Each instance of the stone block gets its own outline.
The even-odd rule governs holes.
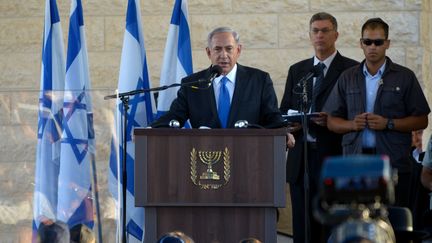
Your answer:
[[[23,194],[33,193],[34,187],[33,188],[34,180],[34,164],[36,154],[33,154],[33,160],[29,161],[2,162],[0,170],[1,177],[0,181],[2,181],[1,185],[2,189],[0,192],[1,197],[9,196],[9,200],[15,197],[22,198],[26,198],[29,196]]]
[[[11,98],[9,94],[4,93],[0,93],[0,114],[2,114],[0,117],[0,125],[10,125],[11,123],[12,108],[11,105]]]
[[[0,141],[0,154],[3,154],[0,158],[0,163],[7,162],[32,161],[34,161],[35,157],[35,150],[36,146],[37,134],[36,130],[37,124],[32,125],[34,126],[26,125],[0,126],[0,131],[2,135],[2,139]]]
[[[192,26],[194,26],[192,40],[192,49],[198,49],[206,47],[206,40],[208,33],[217,27],[224,26],[229,26],[236,30],[240,36],[240,42],[247,48],[277,48],[277,29],[273,27],[277,26],[277,15],[262,15],[258,14],[256,15],[245,15],[225,16],[217,15],[211,16],[199,15],[192,17]]]
[[[143,30],[146,50],[153,51],[164,50],[171,18],[171,15],[160,15],[156,16],[143,16]]]
[[[108,88],[114,90],[117,88],[119,73],[120,64],[121,56],[120,51],[115,51],[111,52],[89,52],[88,56],[89,60],[90,77],[92,82],[92,88],[95,89],[104,88]]]
[[[0,4],[0,17],[27,17],[44,16],[45,8],[45,4],[42,4],[42,2],[38,0],[16,0],[14,1],[1,1]]]
[[[432,26],[431,22],[432,20],[432,13],[423,11],[420,16],[420,30],[421,40],[421,44],[424,48],[428,50],[432,50]]]
[[[40,64],[41,56],[40,45],[36,51],[37,52],[23,53],[11,53],[13,52],[2,53],[0,59],[0,89],[4,90],[23,89],[29,88],[34,89],[35,87],[39,88],[40,84],[40,72],[41,68]]]
[[[104,42],[105,38],[104,33],[105,35],[104,28],[104,18],[102,17],[85,17],[85,30],[86,38],[87,50],[88,52],[93,51],[103,51],[104,49]]]
[[[159,50],[147,51],[147,61],[148,71],[150,76],[150,80],[152,85],[152,87],[156,87],[160,86],[160,76],[161,68],[163,60],[164,50],[162,49],[163,50]]]
[[[389,26],[389,39],[392,39],[391,46],[402,46],[419,45],[419,14],[416,12],[378,12],[375,16],[382,18]]]
[[[10,95],[11,103],[11,122],[13,125],[26,126],[26,129],[32,128],[36,128],[35,126],[38,122],[38,117],[39,99],[40,93],[39,95],[39,90],[32,90],[34,91],[28,90],[30,91],[24,91],[16,92],[12,95]]]
[[[308,9],[308,3],[306,5],[304,0],[286,0],[274,1],[258,0],[254,1],[246,0],[238,0],[232,2],[233,8],[233,12],[244,13],[283,13],[285,14],[289,12],[306,12]]]
[[[374,11],[381,10],[400,10],[404,9],[404,0],[388,0],[384,1],[368,0],[355,0],[351,1],[329,0],[310,0],[311,11],[320,11],[324,9],[331,9],[333,12],[349,10]]]
[[[125,15],[127,7],[127,1],[117,1],[95,0],[82,0],[83,11],[84,13],[84,18],[86,18],[86,16],[112,16]]]
[[[432,104],[431,102],[432,100],[432,73],[430,70],[432,63],[432,52],[430,51],[425,51],[423,54],[422,70],[423,84],[424,89],[425,87],[425,92],[428,97],[429,104]]]
[[[405,0],[405,3],[404,10],[421,10],[422,8],[422,0]]]
[[[233,9],[232,8],[233,1],[231,0],[215,0],[211,1],[205,0],[190,0],[189,2],[188,0],[189,10],[190,14],[209,14],[207,15],[216,14],[223,14],[232,13]],[[158,0],[154,0],[152,1],[156,1]]]
[[[406,66],[410,69],[415,73],[418,80],[422,83],[423,81],[422,71],[423,53],[423,48],[418,46],[411,46],[406,48]]]
[[[391,58],[392,61],[400,65],[404,66],[408,65],[406,63],[406,52],[404,47],[389,46],[391,47],[387,50],[386,55]]]
[[[123,16],[107,16],[109,17],[105,17],[105,26],[104,30],[105,34],[105,51],[110,51],[108,52],[117,51],[121,51],[121,50],[123,43],[123,38],[125,30],[125,17]]]
[[[361,32],[362,25],[366,22],[366,20],[370,18],[370,14],[359,12],[347,12],[349,13],[342,12],[338,12],[334,15],[338,22],[338,28],[339,36],[337,42],[337,47],[359,47],[360,43],[360,38],[362,37]]]
[[[356,46],[348,48],[346,47],[344,47],[338,48],[338,50],[341,54],[342,55],[358,61],[359,62],[363,61],[365,57],[364,56],[363,52],[361,48],[357,46]]]
[[[308,13],[307,14],[301,13],[294,13],[290,14],[283,14],[279,15],[278,24],[279,44],[279,48],[306,48],[311,46],[309,35],[309,20],[312,15]]]
[[[292,49],[275,49],[271,50],[261,49],[263,50],[257,49],[247,50],[242,53],[242,64],[255,67],[263,70],[269,73],[273,81],[274,85],[280,85],[284,87],[288,72],[289,67],[293,64],[304,59],[312,57],[314,51],[310,48],[295,49],[291,48]]]
[[[41,52],[41,48],[43,35],[43,17],[33,17],[29,18],[7,18],[3,19],[0,23],[0,53],[17,52],[33,52],[37,51]]]

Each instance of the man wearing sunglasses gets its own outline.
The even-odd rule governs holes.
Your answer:
[[[360,43],[366,59],[359,65],[346,70],[340,77],[324,109],[328,112],[328,128],[343,135],[342,145],[344,154],[384,154],[389,155],[392,167],[398,170],[398,181],[395,191],[396,206],[408,207],[410,191],[410,181],[411,165],[409,160],[411,144],[411,131],[427,128],[428,122],[428,115],[430,110],[420,85],[414,73],[407,68],[392,62],[390,58],[386,57],[386,50],[390,47],[389,32],[389,25],[379,18],[373,18],[366,21],[362,28]]]
[[[309,133],[304,135],[301,123],[294,123],[293,127],[296,143],[294,148],[290,149],[287,158],[287,181],[290,185],[290,190],[292,207],[293,235],[294,242],[305,242],[305,237],[310,238],[309,242],[326,242],[323,232],[323,228],[313,217],[313,210],[310,203],[317,192],[317,187],[323,159],[328,156],[342,154],[342,148],[340,144],[342,136],[329,131],[326,125],[327,114],[321,111],[328,97],[340,74],[346,69],[359,63],[358,62],[343,56],[337,50],[335,44],[339,34],[337,30],[337,19],[329,13],[321,12],[313,15],[309,22],[309,37],[314,50],[314,56],[290,66],[284,93],[281,103],[280,110],[284,115],[289,110],[307,111],[315,112],[319,115],[308,123]],[[305,191],[304,182],[305,166],[305,156],[309,165],[307,171],[309,188]],[[304,108],[303,97],[303,87],[304,83],[306,86],[308,101]],[[315,72],[315,78],[311,78],[305,83],[301,80],[311,72]],[[307,140],[307,148],[305,149],[303,140]],[[305,202],[305,193],[310,200]],[[321,66],[319,70],[313,67],[317,67]],[[304,219],[307,212],[308,218]]]

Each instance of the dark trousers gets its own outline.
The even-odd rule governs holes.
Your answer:
[[[290,183],[290,189],[292,208],[293,239],[294,243],[305,243],[305,207],[307,207],[309,216],[308,218],[310,223],[309,232],[309,242],[312,243],[326,242],[324,228],[313,216],[313,212],[312,201],[318,193],[318,182],[321,165],[316,147],[314,145],[308,144],[308,156],[309,174],[308,172],[309,180],[309,199],[307,203],[305,203],[304,181],[304,166],[302,166],[302,174],[296,183]]]

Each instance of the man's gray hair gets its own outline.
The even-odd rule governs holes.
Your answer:
[[[235,40],[238,45],[240,40],[239,34],[236,31],[229,27],[218,27],[209,33],[207,39],[207,47],[210,47],[211,43],[211,41],[214,35],[218,33],[231,33]]]

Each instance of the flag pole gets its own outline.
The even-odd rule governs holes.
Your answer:
[[[126,216],[127,208],[126,210],[127,200],[127,192],[126,194],[127,186],[127,172],[126,168],[127,156],[127,138],[126,140],[127,132],[127,117],[129,106],[129,96],[123,96],[119,98],[122,102],[124,111],[123,114],[123,148],[122,155],[123,153],[122,162],[122,198],[123,202],[122,215],[122,243],[126,243]]]
[[[93,178],[94,190],[93,190],[95,202],[96,210],[97,223],[98,231],[98,241],[99,243],[103,243],[102,236],[102,224],[100,211],[99,196],[98,192],[97,173],[95,161],[95,156],[92,152],[91,165],[93,173]]]

